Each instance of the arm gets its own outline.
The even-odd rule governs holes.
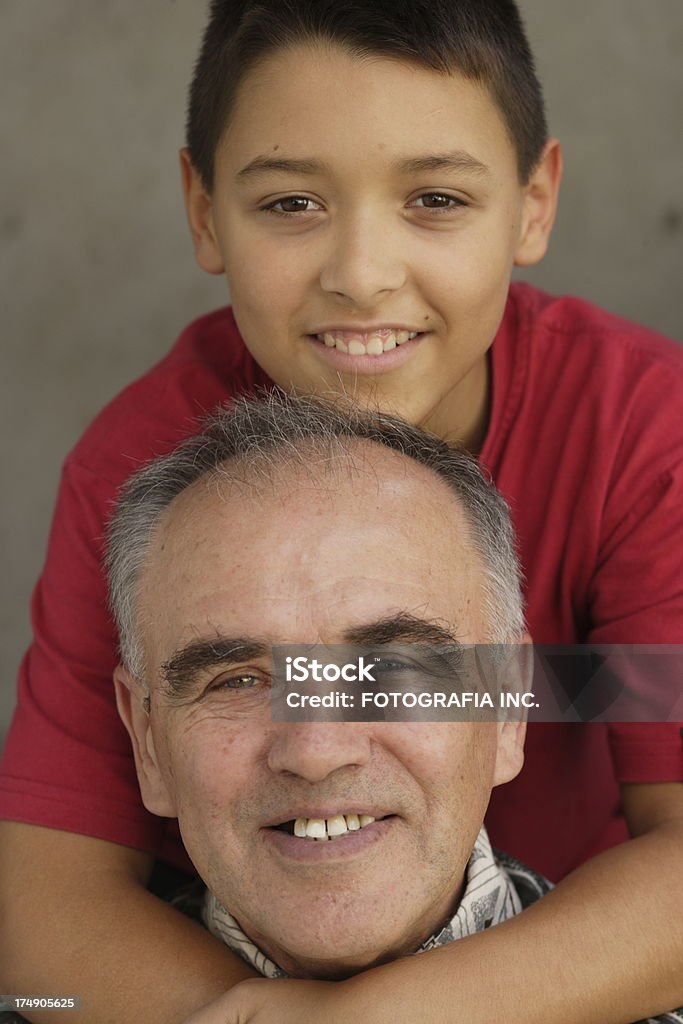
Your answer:
[[[292,981],[257,981],[238,986],[231,994],[192,1017],[186,1024],[296,1024],[313,1012],[329,1024],[343,1024],[357,1017],[369,1024],[421,1023],[482,1024],[505,1020],[507,1024],[625,1024],[683,1004],[683,785],[675,784],[623,786],[623,799],[633,839],[594,858],[569,875],[549,895],[517,917],[493,929],[424,954],[387,965],[338,984]]]
[[[94,1024],[117,1024],[124,1020],[143,1021],[147,1024],[173,1024],[253,972],[207,932],[145,890],[153,858],[122,846],[79,835],[4,821],[0,825],[0,989],[6,993],[83,996],[83,1010],[74,1013],[60,1012],[60,1021]],[[54,1012],[31,1016],[38,1024],[53,1024]]]

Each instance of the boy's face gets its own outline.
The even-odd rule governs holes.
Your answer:
[[[488,387],[486,354],[502,318],[513,263],[532,263],[543,254],[554,204],[535,183],[519,185],[515,150],[496,105],[485,89],[458,75],[445,75],[395,60],[357,57],[337,46],[310,46],[281,50],[260,64],[242,83],[228,128],[216,152],[214,192],[207,197],[194,174],[186,167],[186,185],[198,259],[206,269],[227,274],[237,324],[256,361],[282,387],[321,393],[345,391],[364,405],[376,403],[413,421],[476,445],[486,426]]]

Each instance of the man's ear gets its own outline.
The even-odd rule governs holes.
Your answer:
[[[127,730],[131,740],[139,784],[144,805],[152,813],[166,817],[176,817],[175,803],[164,781],[157,758],[152,730],[147,693],[142,684],[120,664],[114,671],[114,682],[118,712]]]
[[[526,731],[526,724],[524,708],[512,708],[508,712],[510,719],[498,723],[498,740],[493,782],[494,787],[513,780],[520,772],[524,762],[524,746]],[[503,685],[499,687],[499,692],[523,694],[531,691],[534,665],[533,648],[529,635],[525,633],[516,644],[502,645],[505,652],[505,660],[499,668]]]
[[[207,191],[198,172],[193,165],[187,147],[180,150],[181,179],[187,216],[195,251],[196,260],[202,269],[212,274],[220,274],[224,272],[224,263],[214,229],[212,197]]]
[[[540,160],[524,189],[522,224],[514,261],[516,266],[527,266],[535,264],[545,255],[556,214],[558,197],[563,168],[563,159],[560,144],[557,139],[550,139],[546,145]]]
[[[513,780],[520,772],[524,762],[524,745],[526,730],[526,721],[506,721],[499,724],[498,744],[494,772],[493,787]]]

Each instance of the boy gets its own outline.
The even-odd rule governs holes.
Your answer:
[[[150,1021],[179,1019],[245,974],[243,969],[144,890],[154,855],[182,867],[181,852],[131,800],[136,786],[110,693],[116,641],[104,609],[99,538],[114,491],[135,466],[192,431],[193,419],[230,395],[270,381],[294,390],[349,393],[362,404],[386,407],[477,453],[512,503],[528,585],[526,612],[537,642],[675,642],[680,634],[680,499],[683,434],[680,424],[681,355],[661,340],[571,300],[554,302],[523,286],[508,294],[510,270],[542,258],[552,224],[562,164],[558,144],[547,139],[540,92],[516,10],[508,2],[414,3],[215,3],[193,86],[183,176],[197,258],[205,270],[229,277],[235,317],[220,311],[190,327],[167,359],[111,405],[69,458],[46,570],[35,607],[37,633],[6,754],[3,814],[19,823],[3,827],[6,988],[65,987],[87,994],[90,1021],[132,1014]],[[557,879],[628,833],[618,811],[620,794],[631,831],[642,836],[577,870],[533,913],[451,951],[452,1006],[469,1022],[505,1014],[508,1020],[622,1020],[657,1012],[683,1001],[677,972],[683,941],[673,928],[660,940],[680,872],[680,786],[681,739],[673,728],[542,729],[528,740],[529,770],[491,808],[494,840]],[[429,1019],[430,958],[408,974],[392,967],[393,1020],[417,998],[423,1019]],[[45,935],[44,974],[34,939],[46,905],[59,924]],[[387,1014],[385,977],[381,971],[367,1013]],[[158,983],[169,957],[183,958],[183,975]],[[57,949],[84,948],[75,969],[59,963]],[[519,811],[530,804],[545,833],[525,828]],[[651,901],[647,886],[655,872],[665,898]],[[117,963],[131,987],[116,998]],[[480,994],[492,976],[500,979],[500,991]],[[511,958],[522,942],[527,970]],[[552,971],[560,959],[566,970],[561,984]],[[273,1019],[285,1019],[280,992]]]

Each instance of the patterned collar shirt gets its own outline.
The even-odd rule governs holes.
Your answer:
[[[492,849],[486,830],[482,826],[466,869],[465,888],[455,914],[441,929],[426,940],[416,952],[421,953],[492,927],[516,915],[550,891],[552,884],[514,858]],[[211,933],[220,939],[265,978],[284,978],[288,975],[271,960],[245,935],[236,921],[211,893],[206,891],[202,914],[204,922]],[[683,1024],[683,1009],[667,1013],[637,1024]]]

